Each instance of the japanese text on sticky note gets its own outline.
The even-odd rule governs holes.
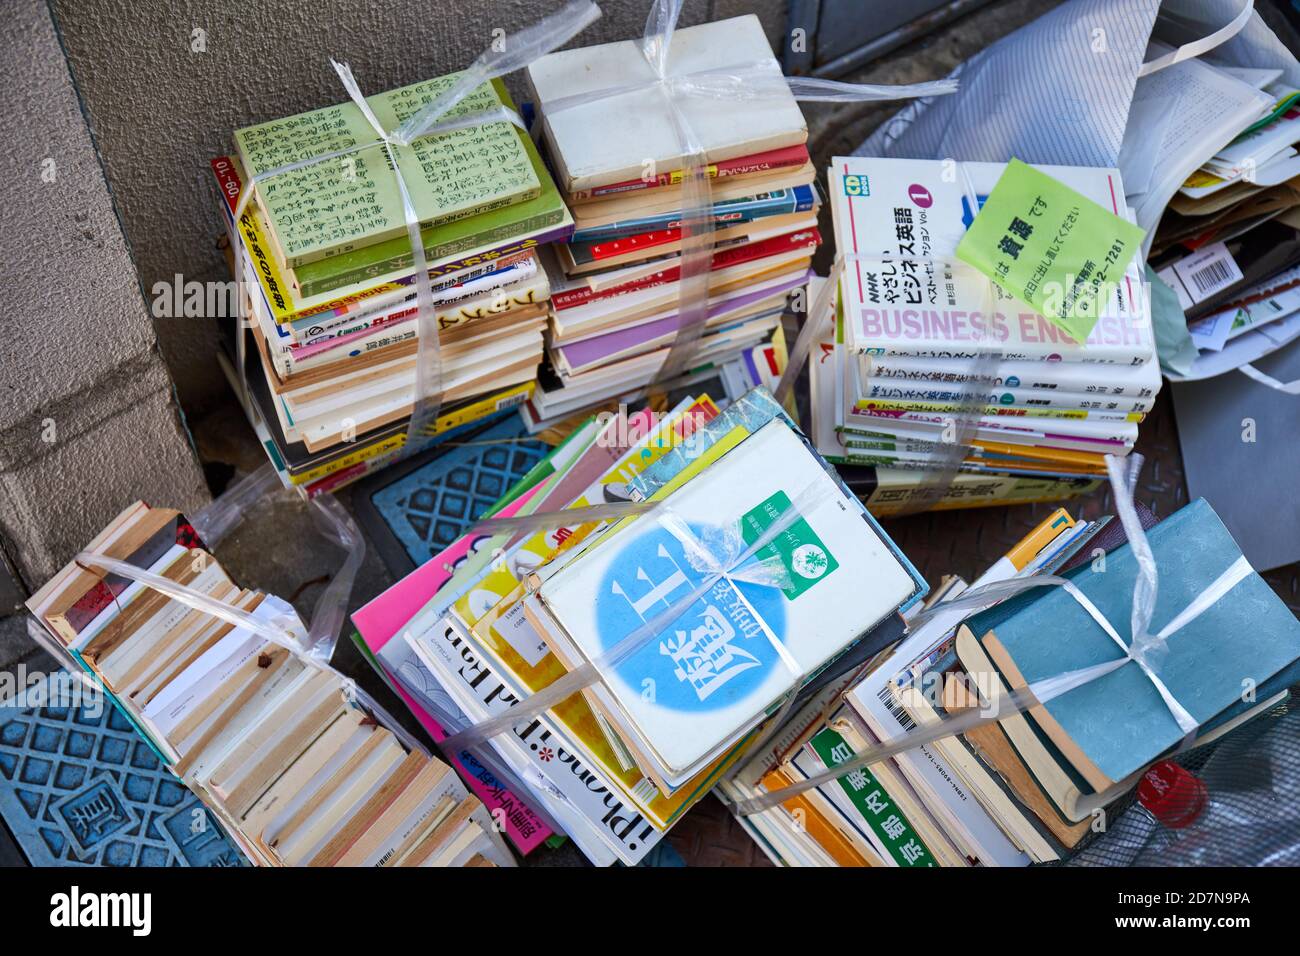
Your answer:
[[[1145,236],[1145,231],[1123,219],[1050,176],[1013,158],[956,249],[956,256],[980,271],[1007,293],[1024,301],[1081,343],[1086,340],[1108,303],[1115,300],[1115,288]]]

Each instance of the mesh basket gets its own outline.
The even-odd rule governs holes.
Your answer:
[[[1300,690],[1297,686],[1286,701],[1217,740],[1181,754],[1174,761],[1193,775],[1200,784],[1165,793],[1158,817],[1138,800],[1136,791],[1109,809],[1113,822],[1065,865],[1077,866],[1223,866],[1300,865],[1300,814],[1293,797],[1300,792]]]

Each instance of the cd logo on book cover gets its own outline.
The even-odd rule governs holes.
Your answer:
[[[846,195],[852,197],[866,197],[870,196],[869,178],[865,175],[851,174],[846,174],[843,178],[843,188]]]

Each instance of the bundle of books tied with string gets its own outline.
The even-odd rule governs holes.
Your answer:
[[[574,221],[574,233],[543,255],[551,289],[546,362],[539,387],[523,406],[525,421],[535,429],[667,377],[697,382],[777,334],[789,293],[804,286],[820,237],[816,220],[822,201],[806,145],[808,131],[801,109],[783,82],[760,94],[727,98],[692,96],[677,90],[674,104],[655,86],[656,74],[645,42],[629,40],[549,54],[526,68],[541,145]],[[666,71],[675,76],[722,70],[733,64],[767,65],[778,78],[781,72],[757,16],[751,15],[674,30],[667,44]],[[707,230],[712,249],[701,251],[703,282],[687,278],[690,236]],[[682,182],[692,178],[692,144],[706,183]],[[707,300],[683,313],[683,282],[687,295]],[[665,365],[678,334],[685,340],[668,371]],[[690,132],[674,121],[675,110]]]
[[[230,579],[186,518],[177,511],[136,503],[123,511],[83,552],[33,595],[26,605],[50,638],[43,643],[75,673],[82,673],[112,702],[164,764],[205,803],[252,864],[280,866],[514,866],[514,861],[485,806],[467,791],[454,771],[392,724],[308,646],[308,633],[290,604],[272,595],[242,588]]]
[[[229,349],[223,364],[284,483],[310,494],[341,487],[403,454],[416,398],[418,283],[401,193],[386,150],[391,148],[418,220],[439,343],[422,345],[438,363],[438,413],[417,424],[420,442],[517,406],[531,394],[540,357],[551,284],[538,259],[538,246],[570,234],[572,219],[521,122],[500,79],[479,84],[444,115],[434,130],[404,145],[384,145],[360,105],[352,101],[235,131],[236,155],[213,160],[230,239],[234,271],[246,294],[251,343]],[[369,112],[384,131],[394,130],[456,86],[462,75],[452,74],[366,98]]]
[[[1157,569],[1156,594],[1135,597],[1135,582],[1145,574],[1122,519],[1077,520],[1062,509],[1052,513],[972,584],[947,576],[920,612],[909,615],[909,635],[818,695],[790,719],[769,747],[738,767],[718,788],[747,830],[775,863],[793,866],[1013,866],[1073,860],[1103,835],[1123,832],[1122,814],[1154,812],[1161,825],[1175,829],[1194,823],[1208,802],[1205,787],[1174,761],[1211,746],[1247,723],[1286,705],[1300,676],[1300,623],[1249,563],[1209,505],[1201,498],[1157,523],[1154,515],[1133,516]],[[1134,637],[1134,603],[1152,611],[1146,633]],[[1060,574],[1070,583],[1028,587],[1039,576]],[[1128,810],[1135,789],[1143,807]]]
[[[1143,232],[1134,225],[1116,169],[837,157],[827,172],[841,269],[810,360],[812,428],[820,451],[853,476],[850,480],[881,514],[915,505],[946,508],[1066,499],[1099,488],[1106,455],[1128,455],[1162,385],[1138,248]],[[947,471],[945,488],[929,488],[926,477]]]

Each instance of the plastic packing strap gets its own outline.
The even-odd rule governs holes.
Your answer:
[[[1139,77],[1146,76],[1188,59],[1206,54],[1238,34],[1254,16],[1254,0],[1246,0],[1241,11],[1225,26],[1202,38],[1187,43],[1170,52],[1143,63],[1138,73]],[[1171,11],[1161,10],[1160,18],[1177,24],[1181,19]]]
[[[356,576],[365,557],[365,539],[349,515],[331,493],[312,499],[311,517],[320,532],[347,552],[344,562],[330,580],[314,605],[307,641],[308,652],[324,662],[330,661],[348,609],[348,604]]]
[[[244,185],[234,214],[237,223],[258,183],[279,175],[369,149],[383,148],[397,184],[412,250],[416,297],[416,327],[417,333],[413,406],[402,455],[410,455],[432,438],[443,396],[443,367],[433,294],[418,216],[394,150],[423,137],[443,134],[471,126],[504,121],[514,124],[527,134],[527,128],[517,113],[502,106],[444,120],[443,116],[482,84],[516,70],[569,41],[602,15],[593,0],[570,0],[560,10],[493,44],[476,58],[453,85],[390,132],[383,129],[367,103],[348,64],[331,61],[345,89],[375,132],[376,140],[310,157],[255,174]],[[249,392],[246,381],[243,326],[237,337],[239,371],[246,396]],[[244,304],[243,271],[235,269],[241,309]]]
[[[351,678],[336,670],[314,650],[310,636],[303,633],[302,625],[295,615],[277,615],[268,620],[130,563],[91,552],[81,552],[75,559],[78,564],[96,566],[140,583],[174,600],[254,634],[287,650],[307,666],[336,676],[347,699],[369,713],[396,736],[408,750],[418,750],[426,755],[429,751]]]
[[[190,517],[190,523],[201,540],[210,548],[215,548],[243,518],[246,511],[259,499],[281,485],[274,465],[270,461],[245,476]]]
[[[977,436],[987,397],[987,383],[996,380],[1003,355],[996,343],[980,334],[972,342],[974,354],[967,371],[964,390],[945,420],[935,456],[925,469],[919,484],[900,509],[890,512],[891,518],[929,510],[942,500],[963,466],[967,454]],[[777,386],[774,398],[783,405],[791,393],[815,345],[833,325],[837,292],[848,268],[860,269],[864,263],[895,272],[906,269],[908,264],[933,276],[958,271],[970,280],[981,284],[983,291],[981,312],[986,317],[995,314],[997,297],[993,283],[970,266],[954,258],[907,255],[874,255],[838,250],[827,279],[822,285],[790,352],[786,368]],[[969,209],[980,209],[977,193],[965,164],[956,163],[954,169],[961,178]]]
[[[552,115],[578,106],[633,93],[649,93],[663,98],[680,147],[682,202],[680,225],[681,242],[677,320],[672,343],[651,384],[619,396],[629,401],[654,391],[673,387],[688,372],[707,323],[709,284],[714,245],[713,202],[706,152],[679,104],[682,97],[705,98],[726,102],[768,100],[792,96],[797,100],[844,103],[868,102],[949,94],[957,91],[956,79],[906,85],[855,84],[807,77],[785,77],[774,58],[682,74],[669,74],[668,61],[670,46],[684,0],[652,0],[640,49],[656,77],[648,83],[625,84],[558,99],[545,105],[544,114]]]
[[[1041,679],[972,708],[860,751],[854,758],[793,785],[737,803],[734,810],[743,816],[768,810],[804,792],[840,778],[852,770],[882,762],[896,755],[1042,705],[1134,661],[1151,681],[1185,736],[1178,749],[1187,749],[1194,742],[1198,724],[1159,678],[1159,664],[1170,638],[1253,572],[1244,555],[1235,561],[1197,597],[1153,635],[1148,630],[1154,609],[1157,586],[1157,569],[1133,504],[1132,493],[1136,469],[1114,456],[1107,456],[1107,465],[1117,511],[1140,567],[1133,588],[1132,641],[1127,646],[1109,620],[1070,580],[1052,574],[1011,579],[972,589],[917,615],[909,626],[913,630],[938,614],[963,609],[980,610],[1035,587],[1061,586],[1124,652],[1115,660]]]
[[[647,513],[659,507],[659,502],[613,502],[587,506],[506,517],[482,518],[467,531],[471,534],[481,533],[493,535],[519,535],[554,529],[558,527],[573,527],[588,523],[609,521]]]
[[[749,545],[738,548],[739,535],[710,536],[709,542],[697,539],[684,549],[688,561],[705,576],[694,589],[633,630],[606,651],[571,670],[545,688],[522,699],[506,713],[479,722],[445,739],[441,746],[452,751],[477,745],[508,731],[527,718],[540,715],[580,691],[604,680],[605,674],[648,645],[723,578],[769,584],[781,580],[769,562],[760,561],[753,570],[748,563],[794,523],[835,498],[839,490],[832,484],[814,480],[792,497],[790,505]],[[689,540],[695,536],[665,501],[647,515],[681,540]],[[775,646],[778,658],[797,672],[797,668],[783,646]],[[797,686],[782,700],[781,717],[787,712],[797,692]]]
[[[365,539],[349,515],[332,494],[323,494],[309,500],[309,513],[317,529],[329,540],[343,549],[346,555],[343,563],[331,579],[314,606],[307,645],[311,653],[326,662],[331,658],[340,632],[355,579],[365,556]],[[192,517],[190,524],[208,549],[214,549],[245,516],[251,507],[264,496],[281,487],[277,472],[272,463],[268,462],[231,486]]]

